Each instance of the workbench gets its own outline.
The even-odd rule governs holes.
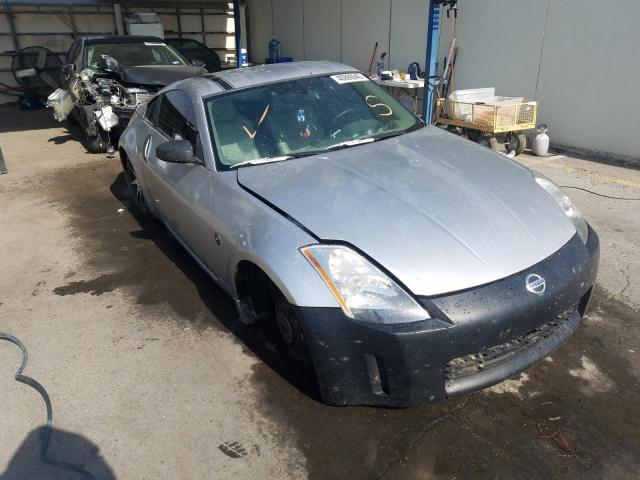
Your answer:
[[[414,99],[414,114],[418,114],[418,105],[419,93],[421,89],[424,89],[424,79],[414,80],[386,80],[378,79],[374,80],[377,84],[390,90],[390,92],[394,97],[398,97],[399,91],[403,92]]]

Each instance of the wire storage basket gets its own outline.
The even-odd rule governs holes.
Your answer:
[[[525,101],[521,99],[509,99],[501,100],[497,96],[495,101],[490,103],[482,102],[468,102],[449,99],[438,99],[436,103],[436,122],[493,133],[527,130],[535,127],[537,112],[537,101]]]

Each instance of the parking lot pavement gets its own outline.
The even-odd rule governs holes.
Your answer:
[[[640,331],[638,324],[640,289],[640,202],[607,199],[579,190],[566,190],[599,232],[602,244],[600,282],[589,314],[575,336],[554,355],[526,373],[483,392],[443,403],[410,409],[336,408],[319,403],[307,373],[283,359],[277,337],[269,326],[250,330],[238,326],[232,302],[214,285],[157,222],[138,217],[131,211],[118,160],[85,153],[74,132],[49,120],[48,112],[0,111],[0,142],[10,174],[0,177],[0,330],[20,337],[29,347],[30,362],[25,372],[45,385],[53,401],[55,430],[51,438],[50,456],[82,465],[100,479],[284,478],[352,479],[581,478],[636,479],[640,466]],[[68,473],[40,463],[37,449],[45,412],[37,393],[12,379],[20,359],[18,349],[0,343],[0,478],[71,478]],[[540,159],[524,156],[518,159],[563,185],[586,188],[608,196],[640,198],[640,171],[563,157]]]

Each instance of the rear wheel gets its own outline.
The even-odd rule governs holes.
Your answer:
[[[510,153],[510,152],[514,151],[516,155],[520,155],[525,149],[527,144],[527,139],[525,134],[517,134],[511,133],[508,137],[505,146],[506,150]]]
[[[144,193],[138,180],[135,172],[129,160],[125,158],[124,163],[124,175],[126,183],[133,200],[133,203],[138,212],[144,215],[149,215],[149,210],[144,195]]]

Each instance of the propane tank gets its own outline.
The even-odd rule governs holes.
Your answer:
[[[538,133],[533,140],[532,149],[535,155],[540,156],[547,156],[549,148],[550,141],[549,136],[545,133],[547,132],[547,128],[546,124],[542,124],[537,127]]]

